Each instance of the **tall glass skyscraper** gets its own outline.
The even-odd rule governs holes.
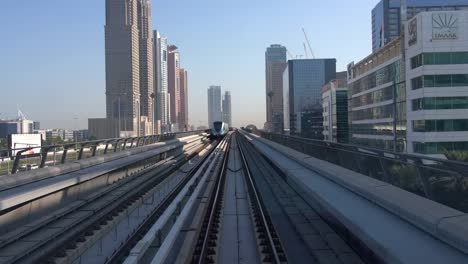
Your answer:
[[[401,0],[381,0],[374,8],[372,11],[372,43],[373,51],[376,51],[399,36],[401,28],[400,17],[400,12]],[[468,0],[407,0],[407,19],[409,20],[417,14],[424,11],[451,10],[468,10]]]
[[[265,128],[270,131],[277,132],[281,132],[282,128],[283,107],[282,88],[283,81],[282,79],[284,70],[286,67],[286,55],[287,51],[285,47],[278,44],[274,44],[267,48],[265,55],[266,81],[266,124]]]
[[[300,59],[298,60],[289,60],[283,75],[283,96],[284,118],[284,127],[286,131],[293,135],[295,134],[316,139],[323,139],[323,122],[322,99],[322,87],[331,80],[336,78],[336,59]]]
[[[223,118],[223,122],[227,123],[231,128],[233,126],[232,121],[232,114],[231,99],[231,95],[230,91],[225,91],[225,93],[223,97],[222,106]]]

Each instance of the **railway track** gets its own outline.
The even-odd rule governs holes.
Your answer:
[[[183,182],[185,178],[172,179],[168,177],[189,160],[194,158],[207,147],[206,143],[201,145],[194,145],[189,149],[187,154],[169,158],[147,167],[138,173],[121,180],[98,192],[82,198],[63,209],[53,212],[54,216],[43,221],[33,222],[21,232],[8,233],[0,238],[0,263],[70,263],[91,247],[105,232],[109,230],[123,218],[128,209],[142,204],[150,193],[158,191],[164,195],[154,206],[160,206],[161,210],[167,203],[167,198],[177,191],[178,182]],[[107,259],[106,261],[119,259],[117,254],[112,254],[117,258]],[[186,178],[190,177],[192,170],[186,173]],[[165,183],[169,188],[160,190]],[[147,217],[148,221],[157,214],[157,213]],[[125,248],[128,243],[123,243],[121,247]],[[196,168],[196,163],[191,166]],[[137,237],[140,232],[136,232]]]
[[[280,239],[278,237],[269,217],[268,213],[265,209],[261,197],[257,191],[257,187],[251,174],[242,149],[237,139],[238,135],[235,132],[231,139],[231,144],[228,155],[224,158],[222,167],[217,178],[199,234],[194,252],[191,259],[191,263],[224,263],[223,256],[219,256],[220,247],[219,242],[221,236],[234,236],[234,240],[246,235],[245,232],[252,232],[254,238],[256,247],[248,247],[238,248],[236,258],[242,258],[240,255],[256,256],[255,263],[287,263]],[[231,176],[234,181],[239,182],[239,189],[246,187],[245,193],[247,197],[244,201],[248,204],[251,225],[249,229],[243,229],[237,228],[237,232],[228,232],[231,234],[221,234],[221,225],[223,225],[223,218],[228,216],[223,214],[223,209],[225,201],[225,189],[234,187],[226,185],[226,173],[235,173]],[[236,168],[229,168],[228,164],[235,164]],[[243,216],[245,211],[237,214],[238,218]],[[235,177],[244,177],[241,181]],[[254,252],[238,252],[240,251],[256,251]],[[234,197],[236,200],[242,198]],[[234,262],[233,258],[228,260]],[[237,174],[240,170],[243,173]],[[238,196],[237,190],[235,195]],[[242,218],[244,222],[246,218]]]

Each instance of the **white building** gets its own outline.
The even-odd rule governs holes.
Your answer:
[[[405,46],[406,50],[407,136],[407,151],[425,154],[442,154],[449,151],[468,150],[468,11],[440,11],[420,13],[407,23]]]

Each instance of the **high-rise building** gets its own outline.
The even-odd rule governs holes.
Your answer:
[[[231,128],[233,126],[232,121],[232,114],[231,99],[231,95],[230,91],[225,91],[225,93],[222,100],[222,106],[223,122],[227,123]]]
[[[188,78],[187,71],[184,69],[180,69],[180,74],[179,72],[180,80],[180,105],[179,122],[178,120],[180,130],[182,131],[186,131],[189,129],[188,124]]]
[[[212,128],[215,121],[222,121],[223,119],[222,113],[221,90],[221,86],[210,86],[207,93],[208,97],[208,125],[211,129]]]
[[[401,4],[401,0],[380,0],[380,2],[376,5],[372,11],[372,43],[373,51],[376,51],[399,36],[400,36],[401,26],[401,9],[400,11]],[[409,20],[417,14],[424,11],[449,10],[464,10],[468,9],[468,0],[406,0],[407,4],[407,19]]]
[[[151,25],[151,5],[149,0],[138,0],[138,21],[139,43],[139,55],[140,61],[139,65],[140,81],[140,115],[146,117],[146,120],[141,120],[142,123],[141,128],[140,135],[150,135],[154,133],[154,129],[153,125],[154,121],[154,99],[155,95],[154,91],[153,52],[153,45]]]
[[[323,111],[323,130],[324,140],[333,142],[348,143],[348,106],[347,83],[347,78],[340,73],[337,73],[337,79],[328,82],[322,89]]]
[[[153,33],[153,44],[154,54],[153,58],[154,66],[153,68],[154,72],[155,94],[156,92],[155,101],[156,106],[155,109],[156,120],[160,120],[160,123],[162,132],[169,132],[168,125],[170,121],[169,106],[168,83],[168,63],[167,38],[160,36],[160,32],[155,30]]]
[[[113,119],[118,120],[119,135],[121,131],[127,131],[134,135],[139,135],[140,131],[141,112],[140,111],[141,96],[140,89],[140,67],[138,17],[138,0],[124,0],[120,1],[106,0],[105,50],[106,72],[106,115],[108,119]]]
[[[278,44],[274,44],[269,46],[265,53],[266,84],[266,124],[265,128],[269,131],[277,132],[281,132],[282,128],[283,106],[283,73],[286,66],[286,55],[287,51],[285,47]]]
[[[284,126],[285,132],[294,135],[299,135],[310,138],[319,139],[323,139],[323,122],[322,99],[322,87],[328,82],[336,77],[336,59],[298,59],[294,60],[289,60],[283,75],[283,95],[284,117]]]
[[[170,107],[169,105],[170,113],[170,122],[172,126],[173,132],[179,131],[178,123],[180,110],[180,55],[178,51],[176,46],[170,45],[168,48],[168,91],[170,95]]]

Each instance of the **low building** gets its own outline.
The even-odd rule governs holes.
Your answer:
[[[405,36],[396,39],[355,65],[349,64],[348,96],[349,100],[350,139],[352,143],[401,152],[424,154],[445,157],[453,152],[468,151],[468,11],[436,11],[419,13],[405,25]]]
[[[415,153],[437,155],[447,154],[456,151],[468,151],[468,11],[439,11],[435,12],[422,12],[409,21],[406,30],[406,77],[407,87],[406,92],[408,100],[406,101],[407,115],[407,151]]]
[[[397,38],[376,52],[370,55],[356,64],[352,63],[348,66],[348,104],[349,112],[348,116],[350,128],[350,143],[394,151],[405,151],[406,147],[406,81],[404,78],[405,70],[402,53],[402,38]]]
[[[323,130],[324,140],[333,142],[346,143],[348,142],[348,97],[347,80],[346,79],[337,79],[331,81],[324,86],[322,90],[323,110]]]

